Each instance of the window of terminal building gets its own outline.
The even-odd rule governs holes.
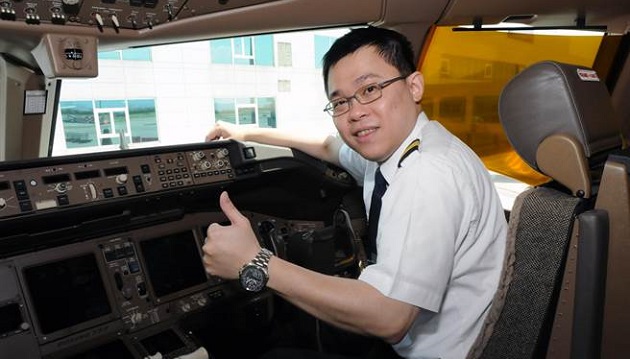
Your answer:
[[[214,111],[216,120],[242,125],[255,125],[266,128],[276,128],[276,119],[275,98],[216,98],[214,101]]]
[[[211,59],[212,63],[217,64],[251,65],[254,66],[274,66],[274,42],[273,35],[260,35],[258,36],[252,36],[213,40],[210,41],[211,55]]]
[[[277,42],[278,66],[283,67],[292,67],[292,44],[289,42]]]
[[[127,144],[149,142],[155,142],[159,140],[157,128],[157,121],[155,107],[155,101],[151,99],[131,99],[129,100],[102,100],[60,101],[60,108],[64,139],[66,148],[71,149],[76,148],[118,145],[123,141]]]

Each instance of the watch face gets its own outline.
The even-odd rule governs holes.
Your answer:
[[[242,270],[239,277],[240,283],[243,288],[248,291],[257,292],[264,288],[268,279],[267,275],[263,269],[255,265],[246,265]]]

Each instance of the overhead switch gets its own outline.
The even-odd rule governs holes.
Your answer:
[[[15,10],[11,7],[11,4],[7,2],[4,2],[0,4],[0,19],[5,20],[9,20],[13,21],[16,20],[16,14]]]
[[[115,30],[118,31],[120,27],[120,24],[118,19],[116,15],[114,14],[112,14],[111,17],[112,24]]]
[[[103,30],[104,22],[102,16],[99,14],[101,13],[94,13],[94,18],[100,31],[102,32]]]

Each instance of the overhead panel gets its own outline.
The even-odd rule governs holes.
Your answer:
[[[149,28],[173,21],[223,11],[282,0],[127,0],[46,0],[34,1],[0,0],[0,20],[23,22],[33,25],[46,24],[56,24],[62,26],[94,26],[100,29],[106,28],[123,29],[138,29]]]

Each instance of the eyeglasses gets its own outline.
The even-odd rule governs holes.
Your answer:
[[[368,104],[374,102],[382,97],[382,89],[397,81],[407,78],[409,75],[404,76],[400,76],[378,83],[374,83],[363,86],[356,91],[353,96],[337,98],[331,101],[325,106],[324,111],[328,113],[330,116],[335,117],[345,114],[351,109],[351,99],[356,99],[361,104]]]

